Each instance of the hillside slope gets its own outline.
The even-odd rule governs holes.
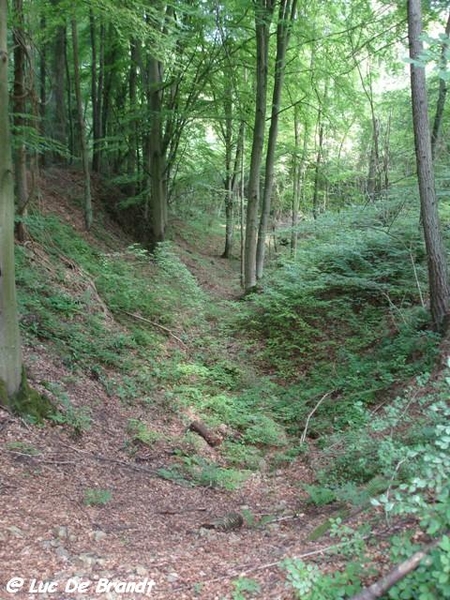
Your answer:
[[[157,358],[151,356],[156,381],[164,361],[186,363],[198,351],[198,322],[187,327],[176,322],[163,329],[132,319],[126,322],[111,310],[97,289],[94,277],[72,256],[63,253],[57,222],[53,234],[45,233],[46,244],[34,237],[45,218],[56,216],[97,253],[124,255],[132,242],[102,212],[91,234],[83,233],[83,217],[76,201],[81,189],[76,174],[60,171],[47,174],[42,183],[42,207],[30,229],[32,237],[22,250],[28,266],[38,266],[40,282],[47,287],[34,297],[24,283],[24,273],[18,273],[25,357],[30,384],[63,407],[61,422],[34,426],[1,410],[0,414],[1,440],[1,540],[2,588],[13,574],[25,578],[24,591],[33,579],[56,582],[58,593],[39,596],[64,598],[64,588],[73,576],[92,582],[108,577],[112,582],[154,580],[153,598],[219,598],[231,592],[235,578],[245,574],[260,582],[262,598],[291,598],[275,565],[281,558],[317,548],[304,542],[308,532],[315,526],[317,516],[305,516],[298,483],[311,480],[309,469],[300,462],[270,473],[254,471],[235,491],[162,478],[161,472],[168,473],[195,444],[197,454],[212,463],[223,464],[220,448],[210,448],[201,438],[185,432],[192,416],[186,407],[180,413],[167,403],[163,386],[156,384],[150,398],[142,399],[137,390],[127,389],[122,374],[115,372],[116,365],[100,365],[76,348],[77,322],[82,325],[85,307],[104,324],[100,336],[128,334],[127,326],[148,328],[158,347]],[[218,247],[202,250],[182,239],[179,248],[195,277],[205,288],[206,302],[220,303],[218,296],[238,278],[233,267],[218,258],[221,240],[217,238]],[[255,520],[236,531],[222,532],[200,528],[202,524],[236,511],[245,513]],[[78,300],[79,310],[68,306],[60,307],[66,330],[60,325],[46,323],[52,318],[42,310],[41,302],[53,290],[52,304]],[[134,437],[129,425],[138,422],[154,435],[150,443]],[[217,315],[209,316],[210,335],[218,336]],[[263,515],[273,517],[273,522],[258,527],[257,523]],[[119,592],[106,594],[105,598],[123,597]],[[25,598],[33,596],[22,591],[14,597]],[[102,346],[106,339],[92,340]]]
[[[369,581],[388,568],[388,535],[412,528],[417,544],[429,539],[410,514],[385,521],[382,507],[372,508],[366,502],[349,510],[351,495],[364,490],[350,486],[347,496],[324,498],[330,490],[316,485],[319,466],[324,464],[318,444],[300,445],[298,432],[289,435],[270,407],[275,388],[270,361],[258,358],[258,342],[238,330],[244,304],[240,299],[238,263],[220,259],[222,236],[220,230],[202,224],[198,228],[179,222],[174,225],[172,241],[151,257],[113,222],[97,199],[95,225],[90,233],[83,232],[80,177],[73,171],[47,171],[41,183],[42,201],[29,219],[30,241],[17,248],[19,297],[25,361],[31,386],[48,396],[59,409],[51,421],[39,425],[0,410],[1,588],[14,576],[25,580],[15,598],[36,598],[35,586],[42,581],[40,598],[140,598],[141,592],[126,591],[126,584],[140,583],[152,598],[283,599],[302,597],[302,580],[283,560],[304,557],[313,570],[316,563],[326,572],[341,571],[351,559],[344,547],[359,540],[359,527],[372,523],[370,552],[360,563],[362,579]],[[328,455],[337,458],[329,473],[351,470],[365,448],[374,451],[360,431],[331,445]],[[413,391],[397,411],[420,422],[423,410],[418,401],[431,390],[432,384]],[[189,426],[199,420],[221,443],[210,445]],[[347,528],[338,538],[327,519],[344,517]],[[340,454],[341,446],[349,441],[360,454]],[[314,409],[298,427],[305,433],[318,402],[313,395]],[[97,198],[115,193],[96,184]],[[290,382],[280,380],[277,385],[289,394]]]

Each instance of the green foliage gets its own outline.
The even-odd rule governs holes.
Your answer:
[[[40,454],[40,451],[29,443],[21,441],[12,441],[5,444],[5,448],[8,450],[31,456],[36,456]]]
[[[51,420],[58,424],[66,425],[72,428],[76,435],[80,435],[90,429],[92,424],[92,419],[90,410],[85,407],[75,407],[68,396],[58,384],[46,383],[46,388],[55,395],[62,406],[55,413],[50,416]]]
[[[228,490],[236,490],[248,477],[250,472],[229,468],[224,468],[211,461],[199,456],[184,457],[182,468],[185,477],[189,479],[197,485],[208,487],[222,488]]]
[[[432,550],[421,566],[402,580],[388,592],[388,597],[396,600],[414,598],[432,599],[448,597],[450,590],[450,540],[448,534],[450,523],[450,429],[448,422],[450,411],[447,401],[449,378],[443,378],[431,394],[424,391],[429,384],[428,377],[423,375],[406,394],[381,410],[361,430],[337,434],[330,439],[330,453],[328,466],[319,476],[322,486],[308,486],[311,499],[319,504],[327,496],[353,503],[366,503],[371,495],[373,505],[384,508],[387,518],[412,516],[427,537],[441,539],[438,547]],[[345,525],[339,518],[326,524],[331,536],[340,539],[334,550],[347,558],[347,566],[343,573],[330,576],[321,574],[316,567],[307,567],[303,564],[288,563],[288,579],[302,598],[341,598],[332,592],[335,577],[341,580],[343,590],[347,584],[348,574],[362,564],[361,557],[365,552],[365,538],[369,532],[367,526],[357,531]],[[418,532],[405,531],[402,535],[391,537],[391,557],[394,564],[404,561],[422,547],[410,538]],[[361,481],[364,470],[378,473],[359,493],[348,485],[353,480]],[[414,423],[418,436],[404,435]],[[352,467],[361,449],[360,460],[359,468]],[[420,425],[416,423],[418,411],[421,419]],[[352,447],[351,438],[354,434],[356,439]],[[361,572],[358,577],[368,574]],[[336,468],[341,463],[342,470]]]
[[[388,597],[394,600],[407,600],[411,598],[417,598],[421,600],[434,600],[438,598],[448,598],[450,594],[450,537],[446,535],[435,549],[423,560],[421,565],[392,588],[388,593]],[[419,545],[413,543],[404,536],[398,536],[392,539],[391,552],[393,561],[397,563],[405,560],[421,549]]]
[[[253,296],[248,302],[248,309],[239,318],[239,325],[254,337],[261,363],[276,371],[278,379],[290,379],[291,385],[280,391],[272,407],[275,418],[285,424],[291,433],[297,433],[318,401],[325,393],[329,395],[315,413],[309,425],[308,435],[317,437],[334,430],[362,426],[367,416],[364,408],[384,397],[393,386],[420,372],[431,368],[437,352],[437,336],[428,329],[428,317],[425,310],[417,306],[422,300],[426,283],[426,268],[423,245],[414,221],[417,216],[400,203],[391,201],[368,207],[344,211],[338,215],[322,216],[319,223],[303,224],[296,260],[279,258],[278,268],[267,277],[263,294]]]
[[[305,485],[304,487],[309,496],[308,502],[317,506],[323,506],[332,503],[336,501],[336,495],[334,491],[329,488],[316,485]]]
[[[428,443],[420,442],[415,446],[405,448],[401,461],[413,465],[411,476],[406,482],[400,484],[397,489],[389,490],[377,499],[372,500],[374,504],[383,506],[388,515],[403,514],[412,514],[419,519],[422,527],[431,537],[447,531],[450,525],[450,427],[447,422],[450,415],[450,409],[444,401],[436,401],[422,408],[424,413],[430,415],[429,426],[434,428],[434,436],[429,435]]]
[[[107,504],[111,501],[112,497],[112,493],[110,490],[98,488],[89,488],[84,491],[84,504],[88,506],[103,506]]]
[[[236,489],[249,477],[249,472],[242,470],[221,467],[211,461],[199,456],[184,456],[181,463],[171,465],[170,467],[158,469],[158,475],[166,479],[180,483],[223,489],[231,491]]]
[[[150,430],[145,423],[138,419],[132,418],[128,420],[127,430],[133,442],[139,442],[147,446],[151,446],[155,444],[160,438],[161,440],[161,435],[157,432]]]
[[[344,571],[331,574],[323,574],[316,565],[307,564],[298,559],[286,559],[280,564],[287,571],[287,581],[290,587],[292,587],[296,595],[299,600],[340,600],[352,596],[360,590],[361,586],[358,580],[363,573],[363,567],[355,563],[351,563],[345,567]]]
[[[258,597],[260,590],[260,586],[257,581],[246,577],[239,577],[237,580],[233,581],[233,585],[234,589],[232,596],[232,600],[245,600],[252,597]]]

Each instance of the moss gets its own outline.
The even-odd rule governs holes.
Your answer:
[[[13,397],[7,399],[5,382],[0,381],[0,404],[6,399],[5,405],[9,406],[15,413],[21,416],[27,416],[32,418],[36,422],[40,423],[46,418],[55,412],[55,408],[49,399],[45,396],[40,394],[29,386],[27,379],[25,367],[23,368],[20,389]]]

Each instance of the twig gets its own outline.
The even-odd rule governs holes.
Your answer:
[[[118,309],[121,312],[137,320],[144,322],[153,326],[161,330],[166,333],[180,343],[184,347],[188,347],[185,343],[169,329],[153,321],[143,317],[134,313],[130,313],[130,312]]]
[[[106,462],[112,463],[124,468],[139,472],[146,473],[155,477],[159,477],[163,479],[165,478],[159,474],[157,470],[137,465],[109,457],[76,448],[67,444],[62,444],[65,446],[77,452],[85,455],[90,457],[91,459]],[[177,483],[174,479],[173,483]]]
[[[311,418],[317,410],[322,402],[333,392],[329,391],[321,398],[314,408],[309,414],[307,418],[304,430],[300,439],[300,443],[302,444],[306,441],[307,432],[309,424]]]
[[[417,271],[414,260],[414,257],[412,253],[411,248],[409,252],[409,253],[412,266],[415,280],[418,291],[421,304],[422,308],[425,308],[426,306],[423,296],[422,291],[420,286],[420,282],[418,276]]]
[[[171,510],[157,511],[156,515],[157,514],[168,515],[172,515],[181,514],[187,512],[204,512],[208,510],[208,508],[206,507],[199,507],[197,508],[185,508],[178,510]]]
[[[432,550],[442,541],[442,537],[424,547],[409,558],[403,562],[399,564],[384,577],[352,597],[350,600],[375,600],[381,597],[390,589],[419,566],[423,559],[427,557]]]
[[[283,559],[277,559],[279,560],[248,568],[223,575],[201,582],[203,584],[216,582],[237,577],[245,577],[253,572],[268,569],[274,567],[279,567]],[[353,543],[353,540],[350,541],[331,545],[324,548],[315,550],[293,557],[288,557],[295,560],[299,560],[327,552],[329,550],[342,547],[349,544]],[[179,591],[187,587],[191,587],[195,584],[186,584],[178,587],[173,590],[174,592]],[[371,536],[367,535],[361,539],[366,539]]]

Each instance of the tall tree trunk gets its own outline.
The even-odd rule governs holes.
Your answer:
[[[100,142],[102,134],[101,129],[101,93],[100,70],[98,62],[97,30],[95,16],[92,8],[90,11],[90,36],[92,53],[91,54],[91,92],[92,114],[92,129],[93,147],[92,170],[97,173],[101,172],[101,161]],[[103,36],[103,25],[101,25],[100,31],[100,35]]]
[[[319,190],[320,171],[322,159],[323,148],[324,130],[324,126],[322,120],[322,113],[320,108],[319,112],[318,127],[318,144],[316,160],[314,175],[314,183],[312,205],[313,218],[317,220],[318,212]]]
[[[46,91],[47,77],[47,44],[43,43],[40,48],[39,59],[39,131],[41,136],[46,136],[47,134],[46,118],[47,112],[47,95]],[[42,167],[46,167],[47,157],[47,153],[45,150],[40,153],[39,162]],[[45,16],[41,16],[40,21],[40,34],[45,36],[46,24],[46,20]]]
[[[263,275],[267,230],[271,208],[271,200],[274,180],[275,152],[278,134],[279,114],[281,103],[281,98],[285,69],[286,56],[292,24],[295,19],[297,0],[280,0],[277,29],[277,45],[275,65],[275,76],[272,100],[272,105],[265,168],[265,177],[257,245],[256,264],[256,279],[261,279]]]
[[[52,87],[53,91],[52,98],[54,109],[54,114],[52,118],[52,123],[53,139],[60,144],[61,149],[66,149],[68,140],[67,131],[66,87],[66,26],[64,22],[57,25],[52,50],[53,55],[52,58]],[[60,0],[51,0],[51,3],[57,13],[60,20],[64,18],[59,15],[61,9],[59,8]],[[54,152],[54,160],[60,162],[64,160],[60,151]]]
[[[137,102],[137,70],[139,58],[138,57],[139,52],[137,39],[133,38],[130,43],[130,59],[129,82],[129,97],[131,117],[129,139],[128,162],[128,172],[132,180],[129,191],[131,197],[135,196],[137,192],[138,162],[138,132],[139,130],[137,116],[137,111],[138,107]]]
[[[447,80],[441,77],[439,81],[439,87],[438,98],[431,136],[432,158],[435,159],[438,144],[441,132],[445,103],[447,92]],[[450,15],[449,13],[445,29],[445,34],[446,38],[442,45],[440,64],[440,70],[445,72],[447,68],[447,54],[449,46],[450,26]]]
[[[245,292],[249,292],[256,288],[257,281],[256,272],[257,237],[258,229],[258,214],[260,198],[260,184],[262,157],[264,141],[267,93],[268,65],[268,56],[270,33],[270,26],[273,14],[273,0],[255,0],[256,56],[256,97],[255,116],[251,156],[247,203],[244,268],[244,286]]]
[[[367,194],[370,201],[372,202],[376,200],[381,189],[380,176],[380,158],[379,147],[380,125],[379,119],[373,115],[372,118],[372,143],[369,160],[369,169],[367,181]]]
[[[101,31],[100,54],[99,90],[101,90],[101,113],[100,135],[102,139],[108,138],[111,126],[110,117],[111,102],[113,95],[113,87],[115,72],[114,66],[118,53],[118,49],[116,41],[117,37],[117,33],[111,23],[103,36]],[[101,161],[101,156],[100,149],[97,148],[100,155],[99,161]],[[105,167],[106,160],[106,156],[102,163]],[[108,147],[105,141],[104,146]]]
[[[226,154],[225,200],[225,215],[226,219],[225,228],[225,247],[221,258],[230,258],[232,254],[234,235],[234,223],[235,201],[238,194],[237,183],[241,165],[241,160],[243,153],[243,149],[245,125],[244,121],[241,121],[236,141],[233,143],[232,135],[233,127],[233,121],[231,109],[226,122],[226,134],[225,138]],[[233,145],[234,147],[234,158],[233,155]]]
[[[23,0],[14,0],[13,6],[15,21],[15,26],[13,30],[14,54],[14,87],[13,102],[14,126],[19,135],[14,155],[14,169],[17,205],[17,211],[16,236],[19,241],[23,242],[28,238],[25,222],[29,197],[27,181],[27,155],[23,129],[26,124],[27,94],[25,82],[26,54],[23,6]]]
[[[167,198],[165,180],[165,158],[163,148],[161,87],[162,83],[161,63],[151,55],[148,60],[148,100],[151,123],[148,152],[148,166],[151,184],[150,195],[150,205],[152,238],[151,245],[164,241],[167,222]]]
[[[444,333],[448,330],[449,319],[450,290],[445,249],[441,234],[435,186],[431,147],[431,141],[428,117],[428,104],[425,72],[425,68],[412,62],[410,67],[411,71],[411,83],[412,107],[418,180],[421,206],[421,213],[428,263],[430,306],[433,325],[438,332]],[[417,61],[423,51],[423,45],[421,40],[422,26],[421,0],[408,0],[408,26],[410,57],[413,61]]]
[[[297,230],[299,219],[299,213],[301,193],[303,183],[305,175],[308,143],[308,128],[305,124],[303,134],[303,145],[300,151],[300,122],[298,104],[294,108],[294,123],[295,149],[293,157],[293,170],[292,177],[293,181],[292,200],[292,208],[291,223],[292,227],[291,238],[291,256],[295,257],[297,252],[298,234]]]
[[[80,79],[79,54],[77,24],[74,16],[71,21],[72,31],[73,52],[74,74],[74,82],[77,110],[77,117],[80,136],[80,141],[81,159],[84,177],[84,207],[85,225],[87,230],[91,229],[93,219],[92,208],[91,187],[89,165],[89,153],[86,138],[85,123],[84,121]]]
[[[231,94],[225,94],[223,99],[224,119],[224,124],[222,128],[225,150],[225,176],[224,180],[225,196],[225,217],[226,221],[225,226],[225,248],[222,257],[229,258],[231,254],[233,238],[233,204],[234,200],[233,195],[233,162],[232,158],[233,148],[233,100]],[[230,73],[229,69],[226,70],[227,74]]]
[[[7,405],[14,395],[20,390],[22,371],[22,362],[16,298],[14,256],[14,188],[10,136],[8,105],[8,63],[7,40],[7,0],[0,0],[0,138],[2,142],[2,150],[0,154],[0,404]]]
[[[390,137],[391,133],[392,113],[392,108],[389,113],[386,128],[384,139],[383,164],[383,168],[384,180],[383,185],[385,192],[387,198],[387,191],[389,188],[390,183],[389,182],[390,155]]]

